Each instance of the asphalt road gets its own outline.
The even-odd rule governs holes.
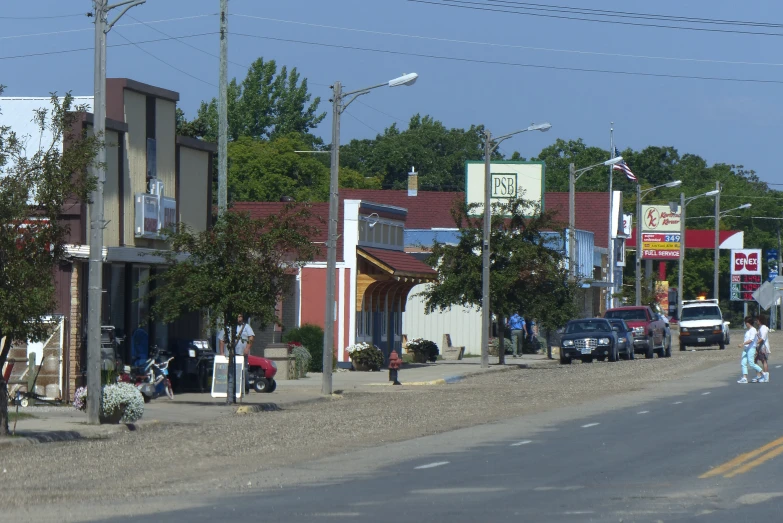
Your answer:
[[[776,401],[783,390],[783,373],[772,364],[772,383],[737,385],[738,365],[723,365],[669,385],[655,395],[642,391],[565,409],[369,449],[295,467],[268,471],[263,478],[252,478],[244,491],[217,499],[201,496],[170,498],[170,511],[162,499],[149,508],[157,522],[245,521],[252,520],[299,522],[330,520],[388,522],[410,521],[641,522],[651,521],[766,522],[780,521],[783,507],[783,437],[783,419]],[[280,484],[275,488],[256,488],[255,483],[268,485],[271,480]],[[134,521],[138,518],[113,518],[111,522]]]

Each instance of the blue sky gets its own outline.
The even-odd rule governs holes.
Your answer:
[[[554,125],[549,133],[525,133],[502,144],[506,155],[515,150],[530,158],[557,138],[577,139],[608,149],[610,120],[614,122],[616,143],[622,148],[666,145],[704,157],[709,163],[726,162],[755,169],[763,181],[783,183],[777,164],[782,121],[780,95],[783,90],[783,28],[715,25],[697,27],[777,33],[771,36],[681,30],[558,19],[430,5],[399,0],[229,0],[229,48],[229,76],[244,77],[248,63],[260,56],[300,70],[328,112],[329,84],[340,79],[348,90],[380,83],[404,73],[416,71],[420,79],[412,88],[378,89],[351,106],[342,120],[342,141],[373,137],[395,121],[404,128],[412,113],[430,114],[452,128],[484,123],[498,136],[536,122],[549,121]],[[0,16],[0,83],[7,85],[6,96],[39,96],[52,91],[91,95],[93,86],[93,56],[91,50],[9,59],[5,57],[93,47],[92,20],[86,17],[64,17],[29,20],[9,18],[66,15],[92,10],[90,0],[37,0],[33,2],[5,2]],[[108,48],[108,76],[131,78],[180,92],[180,107],[191,117],[201,101],[217,95],[218,60],[174,40]],[[147,0],[146,4],[132,9],[109,34],[109,45],[165,38],[162,34],[130,18],[147,22],[167,20],[149,25],[171,36],[208,34],[183,40],[212,54],[218,55],[218,0]],[[783,24],[783,3],[766,1],[598,0],[539,0],[553,5],[707,18]],[[729,82],[584,72],[438,59],[287,42],[278,39],[475,60],[567,68],[611,70],[640,73],[766,80],[780,83]],[[316,131],[329,142],[329,116]],[[489,0],[471,0],[474,4],[487,4]]]

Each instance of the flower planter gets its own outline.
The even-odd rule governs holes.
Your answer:
[[[354,370],[362,372],[368,372],[374,370],[368,365],[363,363],[357,362],[352,362],[352,364],[354,368]]]
[[[99,420],[101,424],[119,424],[124,414],[124,408],[118,408],[113,410],[110,414],[104,414],[102,411],[99,415]]]
[[[428,353],[424,351],[417,351],[413,352],[413,359],[414,363],[427,363],[428,361]]]

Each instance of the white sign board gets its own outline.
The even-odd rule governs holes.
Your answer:
[[[761,275],[761,249],[743,249],[739,250],[731,250],[731,275]]]
[[[677,212],[672,212],[671,208],[667,205],[644,205],[642,208],[642,232],[679,232],[681,227],[681,215],[678,208]]]
[[[491,187],[491,204],[505,203],[512,198],[520,197],[542,205],[543,199],[545,167],[544,162],[499,161],[490,163]],[[472,216],[483,214],[483,206],[485,194],[485,162],[467,161],[466,166],[466,179],[465,188],[467,205],[478,204],[471,212]]]
[[[211,394],[213,398],[227,398],[228,376],[228,357],[216,354],[214,361],[213,374],[213,378]],[[244,359],[241,355],[235,358],[236,372],[236,397],[241,398],[244,391],[245,376],[244,375]]]
[[[623,233],[626,237],[630,238],[632,233],[633,223],[633,214],[623,214]]]

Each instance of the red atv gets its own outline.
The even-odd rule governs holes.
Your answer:
[[[277,372],[277,367],[274,361],[261,357],[252,355],[248,355],[248,366],[246,374],[246,390],[253,389],[259,393],[265,392],[270,393],[276,389],[276,382],[273,378]]]

